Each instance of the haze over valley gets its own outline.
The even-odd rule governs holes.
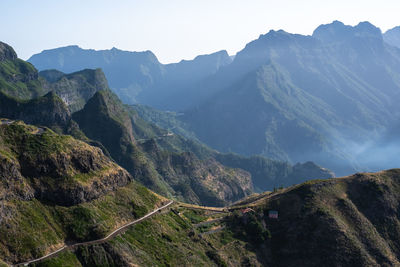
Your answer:
[[[400,35],[397,27],[382,34],[381,30],[367,21],[354,26],[347,26],[338,21],[319,26],[310,37],[281,31],[271,31],[248,43],[245,48],[232,57],[225,51],[221,51],[172,64],[161,64],[152,52],[129,52],[116,49],[98,51],[81,49],[77,45],[47,50],[33,56],[28,60],[40,70],[53,69],[68,73],[87,68],[103,68],[111,88],[125,104],[136,104],[135,109],[150,109],[142,105],[162,111],[172,111],[164,114],[177,122],[168,126],[175,132],[192,137],[222,152],[233,152],[247,156],[259,155],[292,163],[311,161],[332,170],[339,175],[346,175],[358,171],[375,171],[396,167],[397,160],[394,154],[398,149],[398,140],[395,133],[399,119],[398,100],[400,84],[397,75],[400,65],[399,43],[395,39]],[[163,122],[153,120],[157,125]]]

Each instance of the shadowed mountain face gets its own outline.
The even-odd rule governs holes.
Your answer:
[[[231,59],[226,51],[220,51],[210,55],[205,55],[199,56],[192,60],[183,60],[179,63],[163,65],[159,62],[154,54],[150,51],[140,52],[129,52],[116,49],[96,51],[83,49],[76,46],[70,46],[50,50],[46,50],[39,54],[32,56],[28,61],[35,65],[36,68],[40,70],[55,69],[67,73],[75,72],[87,68],[93,69],[100,68],[104,71],[111,87],[125,103],[135,103],[138,101],[165,109],[179,109],[188,106],[183,103],[185,99],[182,93],[194,99],[196,92],[187,92],[186,87],[190,87],[192,83],[195,83],[214,73],[221,67],[230,63]],[[169,90],[173,87],[173,91]]]
[[[290,34],[283,31],[272,31],[249,44],[237,54],[234,61],[215,75],[201,90],[211,92],[218,91],[197,107],[186,112],[183,119],[197,135],[200,140],[221,151],[233,151],[243,154],[261,154],[274,158],[287,159],[294,162],[309,159],[329,168],[340,174],[351,172],[359,166],[368,167],[357,161],[359,147],[374,140],[398,119],[399,109],[397,104],[400,96],[400,51],[384,43],[379,29],[366,22],[353,27],[337,22],[317,28],[312,36]]]
[[[389,44],[398,48],[400,48],[400,26],[399,26],[397,27],[396,27],[387,31],[383,34],[384,41]]]
[[[158,132],[160,137],[156,136],[140,140],[136,140],[137,133],[144,130],[138,119],[133,118],[127,109],[114,94],[109,91],[99,91],[91,98],[82,110],[73,114],[73,118],[79,125],[86,136],[103,144],[115,161],[126,169],[143,184],[154,191],[167,196],[173,196],[194,203],[221,206],[239,199],[251,193],[253,188],[250,176],[247,172],[241,170],[227,168],[213,159],[201,160],[191,151],[181,152],[174,152],[162,149],[155,140],[159,138],[169,138],[163,132],[148,125],[146,130]]]
[[[231,216],[229,225],[237,238],[259,244],[254,249],[259,257],[265,259],[264,266],[398,266],[400,261],[399,238],[399,203],[400,169],[395,169],[376,173],[365,173],[337,179],[311,181],[282,191],[274,195],[256,201],[255,211],[252,215],[245,216],[238,212]],[[270,238],[263,240],[259,234],[263,232],[263,224],[268,229]],[[279,219],[269,218],[268,214],[272,210],[279,212]]]
[[[388,44],[390,38],[395,39],[396,28],[382,36],[380,29],[367,22],[363,22],[353,27],[337,21],[317,28],[311,37],[279,31],[272,31],[251,42],[232,59],[223,51],[174,64],[160,65],[153,55],[140,60],[134,59],[134,54],[117,50],[105,51],[84,50],[77,47],[71,47],[48,50],[33,56],[29,61],[41,68],[69,68],[73,65],[65,55],[75,58],[75,54],[96,56],[96,60],[87,58],[87,64],[99,64],[97,60],[102,54],[102,64],[106,62],[104,55],[115,54],[109,64],[104,65],[106,76],[110,76],[112,71],[133,69],[143,77],[149,78],[145,84],[142,78],[131,75],[138,85],[134,90],[128,88],[131,81],[124,82],[123,86],[116,86],[110,77],[111,86],[127,104],[136,101],[166,110],[185,111],[175,121],[180,133],[187,134],[222,152],[233,152],[245,155],[257,154],[294,163],[310,160],[344,175],[358,169],[368,169],[368,151],[376,150],[375,142],[388,132],[397,121],[400,113],[397,103],[400,99],[400,50]],[[382,165],[373,165],[372,170],[395,167],[397,163],[390,158],[384,158]],[[386,157],[383,150],[381,156]],[[79,68],[87,67],[81,64]],[[124,65],[120,62],[129,62]]]
[[[66,75],[58,70],[41,71],[39,79],[45,91],[52,90],[45,95],[34,99],[24,100],[0,92],[0,117],[22,121],[42,127],[46,126],[59,133],[67,134],[101,148],[103,152],[129,171],[137,180],[159,193],[194,203],[200,203],[208,205],[221,205],[234,201],[251,193],[254,185],[258,190],[271,189],[275,186],[289,185],[315,177],[332,177],[331,173],[315,165],[308,165],[303,171],[283,162],[277,162],[262,158],[243,158],[236,155],[223,155],[197,142],[172,133],[144,120],[149,118],[143,112],[139,113],[133,107],[125,105],[108,89],[107,83],[102,70],[85,70]],[[15,70],[15,75],[25,79],[24,74]]]
[[[102,70],[100,69],[86,69],[69,74],[65,74],[56,70],[48,70],[39,72],[43,88],[53,91],[67,104],[70,111],[73,112],[77,111],[83,108],[85,104],[97,91],[109,89],[108,83]]]

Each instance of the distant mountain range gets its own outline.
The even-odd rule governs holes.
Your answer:
[[[222,152],[233,152],[248,156],[256,154],[294,163],[310,160],[344,175],[359,170],[373,170],[394,167],[398,162],[381,149],[376,141],[389,134],[394,125],[399,121],[400,110],[397,103],[400,99],[400,49],[396,47],[399,34],[398,27],[383,33],[375,26],[365,21],[353,27],[337,21],[330,24],[318,26],[311,37],[279,31],[272,31],[247,44],[233,59],[224,51],[197,57],[193,60],[166,65],[160,64],[151,52],[127,52],[114,49],[102,51],[85,50],[75,46],[46,50],[28,60],[39,69],[56,69],[67,72],[89,67],[103,68],[112,88],[126,104],[139,103],[163,110],[174,111],[181,115],[174,117],[175,125],[170,124],[172,131],[178,131],[193,137]],[[154,123],[165,124],[162,120],[172,114],[152,118]],[[382,158],[379,164],[371,164],[369,157]]]
[[[393,46],[400,48],[400,26],[398,26],[385,32],[383,35],[385,42]]]
[[[232,154],[228,155],[219,153],[198,142],[170,132],[155,125],[150,121],[146,121],[133,107],[123,104],[115,94],[111,92],[104,74],[101,69],[87,69],[68,74],[55,70],[46,70],[38,73],[32,65],[17,58],[13,49],[5,44],[0,43],[5,48],[2,52],[4,56],[0,64],[0,79],[6,86],[0,88],[0,117],[12,120],[21,120],[29,124],[50,128],[59,134],[68,134],[79,140],[102,149],[103,153],[128,171],[135,179],[154,191],[166,196],[198,204],[213,205],[224,205],[237,200],[257,190],[261,191],[280,186],[286,186],[311,178],[322,177],[326,178],[334,176],[332,172],[310,163],[293,167],[287,163],[262,158],[247,158]]]
[[[39,54],[32,56],[28,61],[32,63],[38,70],[56,69],[65,73],[69,73],[79,71],[83,69],[92,69],[101,68],[106,75],[111,87],[124,102],[129,104],[133,104],[138,102],[154,106],[163,109],[183,109],[189,107],[191,102],[195,101],[187,91],[188,87],[215,73],[220,68],[232,62],[231,58],[226,51],[221,51],[208,55],[199,56],[192,60],[183,60],[178,63],[168,64],[164,65],[159,62],[156,57],[151,51],[139,52],[132,52],[124,51],[114,48],[110,50],[104,50],[100,51],[83,49],[77,46],[69,46],[50,50],[46,50]]]

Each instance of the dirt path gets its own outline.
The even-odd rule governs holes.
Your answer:
[[[61,252],[67,249],[73,249],[79,246],[86,245],[98,244],[103,243],[108,241],[123,231],[130,226],[138,223],[148,218],[158,212],[166,208],[172,204],[173,204],[173,201],[169,202],[163,206],[156,209],[142,217],[136,220],[130,222],[118,228],[111,233],[105,237],[101,239],[84,242],[72,244],[70,245],[66,245],[57,250],[46,255],[42,257],[35,259],[26,262],[13,265],[14,266],[27,266],[32,263],[38,262],[56,255]]]

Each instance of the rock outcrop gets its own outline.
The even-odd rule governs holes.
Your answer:
[[[0,62],[2,61],[9,60],[13,60],[17,59],[17,55],[12,47],[2,42],[0,42]]]
[[[34,198],[63,206],[70,206],[96,199],[109,192],[126,185],[133,180],[132,176],[105,156],[99,148],[92,147],[71,137],[58,135],[46,128],[38,128],[20,123],[15,123],[0,125],[0,135],[2,140],[0,152],[1,159],[0,174],[2,185],[1,191],[4,199],[15,197],[19,199],[28,200]]]

